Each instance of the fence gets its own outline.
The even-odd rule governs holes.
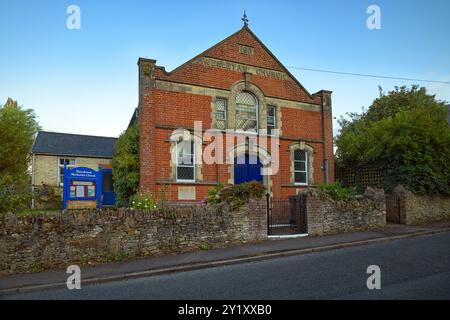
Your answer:
[[[273,199],[267,194],[267,211],[268,235],[283,235],[290,234],[307,233],[306,196],[301,195],[288,197],[290,199]]]
[[[387,186],[388,179],[387,178],[387,170],[383,168],[374,166],[357,166],[350,168],[340,168],[336,167],[335,174],[336,180],[346,187],[355,187],[359,193],[363,193],[367,187],[383,188],[385,190],[389,189]],[[402,223],[401,213],[402,207],[402,202],[398,195],[391,193],[385,193],[386,213],[387,221],[391,223]]]
[[[362,193],[368,187],[382,188],[386,189],[386,170],[380,167],[368,166],[356,166],[358,167],[346,168],[340,168],[336,167],[335,172],[335,177],[337,181],[341,182],[342,185],[346,187],[356,187],[357,191]]]

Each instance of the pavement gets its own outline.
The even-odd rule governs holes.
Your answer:
[[[306,253],[326,251],[337,249],[391,241],[402,239],[436,234],[450,231],[450,221],[420,226],[390,225],[375,230],[317,237],[306,237],[289,239],[267,240],[263,242],[238,246],[151,258],[146,258],[118,263],[111,263],[93,266],[82,266],[81,271],[83,285],[97,284],[129,279],[141,278],[166,274],[244,263],[298,255]],[[0,277],[0,295],[59,288],[66,288],[66,281],[68,276],[65,269],[58,269],[39,273],[10,275]]]

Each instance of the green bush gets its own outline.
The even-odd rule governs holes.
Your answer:
[[[114,187],[117,198],[116,205],[119,207],[126,207],[130,205],[130,200],[138,191],[140,173],[139,170],[139,126],[136,124],[121,134],[116,143],[114,154],[112,159],[113,175]]]
[[[262,198],[266,191],[264,185],[261,183],[256,181],[248,182],[223,188],[219,191],[210,191],[210,195],[206,201],[208,203],[225,203],[229,205],[232,209],[236,209],[248,202],[252,198]]]
[[[28,180],[24,177],[21,179],[17,178],[15,179],[10,176],[0,177],[0,212],[4,213],[9,212],[16,213],[21,211],[30,207],[32,196]]]
[[[450,127],[446,121],[447,111],[444,102],[437,100],[434,95],[428,94],[426,89],[413,86],[409,89],[405,87],[398,87],[386,94],[380,90],[380,97],[374,100],[371,106],[360,114],[353,113],[349,114],[350,119],[341,118],[339,122],[341,129],[335,140],[336,150],[336,166],[342,168],[352,168],[356,166],[375,166],[386,170],[384,185],[385,190],[391,191],[396,185],[401,184],[416,194],[450,194]]]
[[[346,202],[354,199],[357,193],[357,191],[355,187],[344,187],[338,182],[334,183],[324,184],[319,184],[317,188],[318,188],[319,192],[325,193],[326,194],[330,196],[333,200],[338,201],[342,201]]]
[[[224,188],[224,184],[223,183],[219,183],[217,187],[208,190],[208,196],[205,202],[210,203],[219,203],[221,199],[220,198],[220,191]]]
[[[150,210],[155,210],[159,208],[158,204],[151,193],[144,193],[142,194],[138,194],[134,195],[131,199],[131,206],[133,209]]]
[[[0,106],[0,208],[0,212],[18,212],[30,206],[31,194],[29,170],[31,149],[34,141],[35,134],[40,128],[36,120],[36,115],[32,109],[25,109],[9,97],[5,104]]]

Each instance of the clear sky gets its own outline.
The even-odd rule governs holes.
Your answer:
[[[286,66],[300,67],[433,80],[450,81],[450,0],[408,0],[284,1],[245,0],[235,1],[144,1],[60,0],[46,1],[0,0],[0,103],[11,97],[26,107],[35,109],[44,130],[111,136],[117,136],[125,129],[138,102],[137,77],[137,57],[153,58],[169,71],[233,33],[242,27],[241,15],[246,9],[250,28]],[[289,69],[311,93],[324,89],[333,90],[334,117],[361,110],[361,106],[368,106],[378,94],[378,84],[388,91],[397,85],[417,83],[426,86],[438,99],[450,101],[450,85],[346,76]],[[72,3],[81,8],[81,30],[66,29],[67,8]],[[370,30],[366,27],[367,7],[374,4],[381,8],[381,30]]]

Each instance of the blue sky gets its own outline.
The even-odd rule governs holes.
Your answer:
[[[138,102],[137,79],[137,57],[157,58],[157,63],[171,70],[241,28],[243,9],[247,11],[250,28],[285,65],[289,66],[446,81],[450,81],[450,0],[414,1],[399,0],[293,1],[148,1],[83,1],[46,1],[0,0],[0,104],[10,96],[26,107],[35,109],[44,130],[111,136],[118,136],[125,128]],[[289,69],[311,93],[325,88],[333,91],[334,116],[360,111],[362,106],[368,106],[378,94],[378,84],[388,91],[397,85],[412,85],[410,81],[354,77]],[[366,27],[367,7],[376,3],[381,9],[381,30],[370,30]],[[73,3],[81,8],[81,30],[66,29],[67,7]],[[450,84],[418,83],[427,87],[438,99],[450,101]]]

